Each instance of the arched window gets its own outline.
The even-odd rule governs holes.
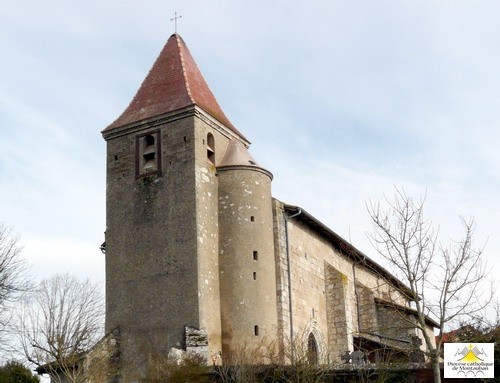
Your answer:
[[[154,146],[155,140],[154,136],[150,134],[149,134],[144,137],[144,143],[146,147],[150,147]]]
[[[318,346],[315,337],[311,332],[308,337],[308,346],[307,348],[308,352],[307,356],[309,364],[313,365],[317,365],[318,363]]]
[[[210,133],[208,133],[207,136],[207,158],[210,163],[214,165],[215,165],[215,143],[214,136]]]

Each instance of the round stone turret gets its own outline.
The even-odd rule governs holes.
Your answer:
[[[276,287],[271,186],[272,174],[257,164],[240,141],[233,139],[229,144],[223,159],[217,167],[219,191],[219,246],[220,286],[223,358],[228,357],[240,346],[257,347],[265,342],[276,340],[277,334],[276,326],[277,322]]]

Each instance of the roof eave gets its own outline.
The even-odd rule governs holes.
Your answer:
[[[418,316],[418,312],[416,309],[409,307],[403,306],[394,302],[390,302],[379,298],[374,298],[375,302],[385,306],[392,307],[405,312],[412,315],[417,316]],[[435,328],[439,328],[439,323],[430,317],[426,315],[424,317],[425,323]]]
[[[417,298],[416,294],[400,280],[383,267],[374,261],[324,224],[301,207],[287,204],[284,204],[285,211],[287,211],[293,214],[300,213],[293,218],[303,222],[332,243],[341,253],[355,261],[355,262],[364,264],[366,267],[379,274],[396,287],[409,299],[414,300]]]

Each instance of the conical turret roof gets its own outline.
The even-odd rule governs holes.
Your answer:
[[[253,158],[245,146],[240,140],[232,139],[229,143],[225,153],[221,161],[216,167],[239,166],[245,166],[260,167]]]
[[[272,180],[273,176],[272,173],[260,166],[253,158],[246,147],[240,140],[232,138],[227,147],[225,154],[220,162],[217,166],[218,171],[241,168],[260,171],[268,175]]]
[[[175,32],[169,39],[131,102],[119,118],[104,130],[108,130],[181,109],[195,104],[241,137],[245,138],[232,124],[225,115],[202,75],[182,38]]]

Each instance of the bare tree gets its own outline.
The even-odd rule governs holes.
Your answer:
[[[0,351],[6,343],[5,336],[9,331],[9,326],[12,310],[12,304],[19,299],[22,292],[26,291],[29,285],[27,275],[27,265],[21,257],[21,247],[17,238],[12,234],[11,229],[7,228],[4,224],[0,223]]]
[[[433,369],[434,381],[440,383],[440,355],[442,344],[442,335],[447,324],[472,316],[483,310],[493,297],[493,286],[485,290],[487,273],[481,259],[483,249],[474,247],[474,234],[475,224],[473,219],[459,219],[463,229],[462,238],[446,246],[441,245],[438,240],[438,231],[434,229],[431,222],[424,217],[425,195],[416,201],[402,190],[397,188],[393,200],[386,199],[386,206],[382,208],[379,203],[368,203],[367,207],[373,223],[374,231],[370,236],[372,243],[380,255],[390,262],[396,275],[406,282],[415,297],[416,325],[423,335]],[[426,331],[426,319],[429,316],[437,320],[439,333],[435,342],[433,333]]]
[[[20,313],[18,334],[24,355],[28,361],[36,365],[39,372],[48,373],[55,382],[69,381],[75,383],[84,381],[85,377],[84,359],[87,353],[96,343],[102,335],[103,313],[103,301],[99,286],[87,280],[82,282],[67,274],[55,276],[40,283],[33,293],[29,294]]]

